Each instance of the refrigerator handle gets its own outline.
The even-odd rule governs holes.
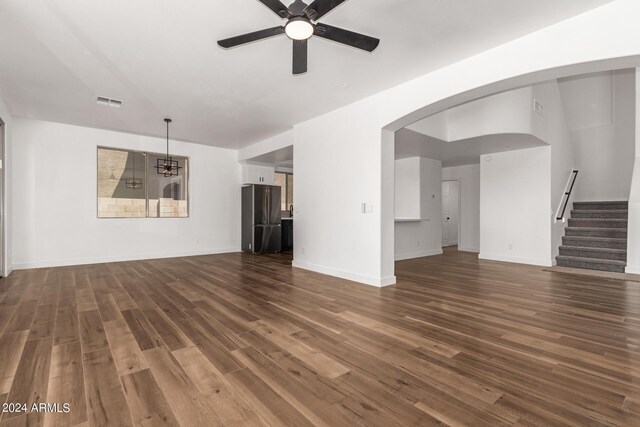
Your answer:
[[[271,224],[271,220],[270,216],[271,210],[271,200],[270,187],[267,187],[266,190],[267,213],[267,224]]]

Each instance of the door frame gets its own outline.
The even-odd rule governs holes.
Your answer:
[[[458,182],[458,217],[457,215],[458,221],[458,238],[456,244],[449,245],[441,247],[460,246],[461,234],[461,221],[462,189],[462,181],[461,177],[452,178],[442,179],[442,183],[447,182]],[[444,233],[444,226],[442,229],[442,236]],[[441,243],[443,240],[441,235],[441,237]],[[441,217],[442,213],[441,211]],[[442,216],[441,220],[442,221]]]

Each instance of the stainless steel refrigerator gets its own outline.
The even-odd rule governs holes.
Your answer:
[[[242,188],[242,251],[253,253],[276,252],[281,251],[281,187],[277,186],[259,185],[249,185]]]

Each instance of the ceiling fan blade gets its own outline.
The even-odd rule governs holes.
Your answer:
[[[302,74],[307,72],[307,60],[308,44],[308,40],[293,40],[293,74]]]
[[[218,45],[224,48],[229,48],[260,40],[282,34],[285,32],[284,27],[280,26],[241,35],[218,41]]]
[[[282,18],[286,19],[292,16],[292,14],[288,7],[284,5],[281,1],[277,0],[258,0],[275,13]]]
[[[306,8],[304,12],[309,18],[315,21],[319,19],[326,14],[347,0],[316,0],[309,4]]]
[[[340,43],[370,52],[376,49],[380,41],[379,39],[336,27],[318,23],[315,28],[314,35]]]

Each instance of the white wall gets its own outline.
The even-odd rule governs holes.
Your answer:
[[[160,152],[166,147],[161,139],[25,119],[14,119],[12,162],[20,167],[13,168],[13,209],[16,215],[13,225],[13,263],[15,268],[24,268],[215,253],[240,250],[240,170],[235,151],[195,144],[171,141],[171,150],[175,155],[189,156],[190,218],[136,219],[97,219],[96,214],[97,146]]]
[[[419,162],[419,199],[421,220],[417,222],[395,222],[395,260],[399,260],[433,255],[442,253],[442,162],[426,158],[413,158],[396,161],[401,163],[407,160],[415,160]]]
[[[437,112],[492,93],[558,77],[601,70],[607,67],[623,68],[637,61],[640,54],[640,30],[636,18],[640,12],[640,3],[635,0],[619,0],[541,30],[295,126],[294,131],[294,159],[296,170],[295,201],[300,211],[295,226],[294,265],[371,284],[382,285],[393,283],[394,258],[392,249],[395,224],[393,208],[393,153],[390,133]],[[550,147],[525,150],[532,159],[523,158],[523,162],[546,170],[545,179],[536,177],[535,190],[545,193],[542,215],[545,230],[549,230],[550,194]],[[518,259],[549,263],[550,258],[550,238],[546,238],[543,248],[533,247]],[[360,203],[367,201],[374,208],[370,214],[360,214]],[[519,209],[527,216],[525,200]],[[483,248],[486,233],[481,233],[481,252]],[[517,152],[504,155],[517,157]]]
[[[5,179],[3,192],[4,198],[4,202],[5,216],[4,221],[5,231],[3,236],[5,249],[4,272],[1,274],[6,277],[10,274],[13,269],[13,239],[12,237],[13,203],[11,203],[12,197],[12,178],[11,174],[13,166],[12,158],[13,138],[13,119],[6,104],[4,102],[0,93],[0,117],[5,124],[5,157],[3,166]]]
[[[294,233],[294,266],[378,286],[395,282],[395,277],[383,275],[381,261],[381,211],[382,159],[381,127],[371,126],[372,112],[357,108],[352,105],[296,126],[294,130],[294,161],[296,173],[294,190],[295,210]],[[361,213],[361,203],[367,203],[371,212]],[[393,222],[393,197],[390,202]],[[393,164],[393,150],[388,152]],[[389,192],[393,196],[393,189]]]
[[[462,251],[479,252],[480,244],[480,164],[467,165],[451,167],[446,167],[442,169],[442,180],[459,179],[461,195],[460,216],[460,231],[458,249]]]
[[[640,274],[640,157],[636,157],[635,162],[629,204],[627,242],[627,265],[624,271],[628,273]]]
[[[238,161],[245,161],[249,159],[293,145],[293,129],[270,138],[259,143],[248,146],[238,150],[237,155]]]
[[[407,127],[408,129],[445,141],[449,141],[448,130],[448,125],[447,110],[430,116],[408,126]]]
[[[574,152],[567,124],[567,120],[557,81],[555,80],[534,85],[532,89],[534,99],[544,107],[542,116],[531,108],[533,134],[550,145],[551,159],[549,201],[550,199],[550,207],[546,215],[550,229],[550,262],[553,264],[558,253],[565,227],[569,223],[555,220],[557,209],[563,198],[567,181],[574,167]],[[566,209],[571,210],[571,204]]]
[[[538,265],[551,265],[550,248],[550,199],[549,194],[551,171],[551,147],[538,147],[533,149],[520,150],[481,156],[480,165],[480,219],[480,258]]]
[[[525,87],[483,98],[451,109],[447,111],[448,135],[448,141],[455,141],[484,135],[516,133],[531,133],[531,115],[530,117],[532,93],[531,87]]]
[[[445,141],[457,141],[486,135],[520,133],[528,134],[532,133],[532,126],[530,113],[532,102],[532,88],[529,86],[488,96],[447,110],[426,118],[406,127],[412,130]]]
[[[421,157],[412,157],[410,158],[400,159],[395,161],[395,218],[414,219],[418,219],[422,218],[421,207]]]
[[[576,169],[580,170],[575,190],[575,200],[586,201],[611,200],[628,200],[635,156],[635,70],[623,70],[567,79],[560,82],[560,89],[567,116],[574,152]]]
[[[637,157],[635,159],[629,199],[629,210],[627,240],[627,264],[625,272],[629,273],[640,274],[640,68],[635,70],[635,79],[636,83],[634,92],[635,96],[635,121],[636,125],[634,135],[635,152]]]

